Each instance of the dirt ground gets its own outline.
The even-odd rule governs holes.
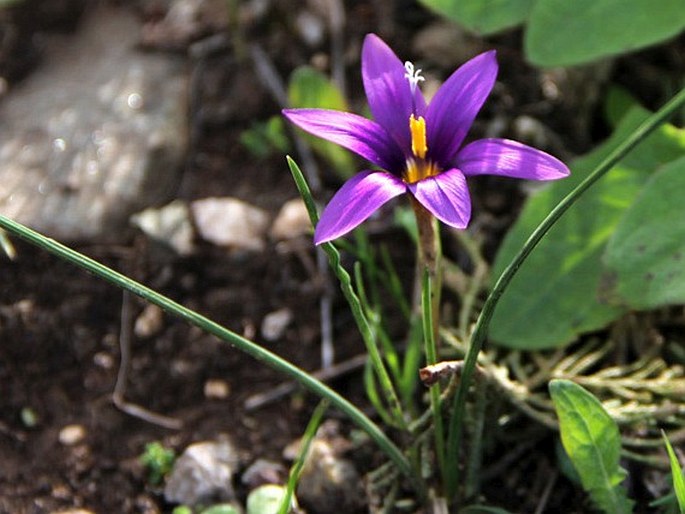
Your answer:
[[[285,378],[197,329],[165,316],[162,325],[148,337],[133,337],[125,400],[182,422],[181,430],[168,429],[123,413],[112,401],[120,357],[120,334],[132,331],[131,321],[122,320],[122,302],[128,302],[134,321],[146,306],[136,298],[125,299],[120,290],[17,240],[18,260],[0,263],[0,513],[40,513],[80,507],[99,513],[142,513],[171,512],[159,490],[149,484],[138,459],[146,443],[157,440],[179,452],[189,443],[229,434],[245,464],[258,457],[282,460],[282,448],[301,435],[317,399],[299,392],[248,412],[244,401],[283,382]],[[319,368],[319,300],[322,290],[315,269],[314,248],[304,240],[301,249],[281,250],[272,242],[262,253],[244,256],[201,243],[198,254],[183,259],[164,252],[132,230],[116,245],[79,244],[77,248],[246,336],[259,338],[259,325],[267,313],[288,306],[295,316],[279,342],[262,344],[307,370]],[[230,46],[200,64],[189,57],[189,72],[197,74],[191,93],[193,142],[179,197],[187,199],[226,195],[245,199],[275,215],[282,204],[297,195],[282,155],[256,161],[239,142],[239,136],[255,120],[265,119],[279,109],[252,69],[237,57]],[[563,144],[550,143],[550,149],[564,158],[586,150],[606,133],[596,104],[582,106],[589,114],[584,126],[575,126],[564,115],[578,108],[573,89],[556,105],[543,98],[536,73],[525,64],[520,53],[520,33],[515,31],[489,41],[505,57],[501,72],[508,91],[497,93],[482,114],[485,121],[504,108],[536,116],[563,137]],[[41,31],[71,31],[86,2],[59,0],[40,10],[29,0],[17,16],[3,23],[18,29],[18,44],[0,49],[0,64],[10,87],[40,65],[40,47],[34,44]],[[379,18],[383,15],[389,43],[401,54],[409,54],[407,36],[432,19],[413,2],[346,1],[349,29],[345,35],[353,57],[364,32],[380,30]],[[476,225],[485,235],[490,258],[507,226],[512,222],[522,197],[517,185],[484,179],[474,186]],[[274,1],[274,14],[250,27],[245,36],[267,47],[282,74],[307,61],[313,52],[289,34],[286,4]],[[343,301],[335,301],[336,359],[343,360],[364,352]],[[370,412],[358,372],[336,379],[331,385]],[[163,14],[165,1],[113,2],[152,22]],[[413,256],[403,254],[407,245],[400,231],[377,235],[391,246],[405,272],[411,272]],[[626,81],[654,59],[651,55],[640,54],[615,66],[614,77]],[[516,498],[522,506],[529,491],[508,491],[513,485],[501,476],[492,481],[493,498]],[[642,80],[630,80],[634,93],[650,105],[663,100],[650,86],[650,73]],[[72,424],[85,428],[82,438],[70,445],[59,443],[60,431]],[[205,384],[214,379],[224,380],[230,390],[225,398],[206,397]],[[347,72],[352,94],[360,96],[360,75],[354,56]],[[156,51],[186,52],[188,40]],[[532,459],[519,466],[538,476],[546,469],[532,470]],[[191,38],[200,39],[220,30],[210,27]],[[332,190],[337,181],[325,174],[326,189]],[[544,444],[539,450],[553,455],[553,446]],[[479,122],[473,130],[483,133],[487,122]],[[558,505],[572,497],[559,494]]]

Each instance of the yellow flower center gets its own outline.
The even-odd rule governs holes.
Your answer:
[[[411,135],[411,147],[414,158],[407,159],[406,168],[404,174],[404,180],[408,183],[414,183],[426,178],[434,176],[438,174],[440,170],[435,164],[425,159],[427,153],[426,128],[425,120],[421,115],[417,118],[411,113],[409,121],[409,127]]]

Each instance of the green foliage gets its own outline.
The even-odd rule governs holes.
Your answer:
[[[289,142],[285,132],[285,125],[282,116],[279,115],[270,117],[266,122],[253,122],[248,130],[243,131],[240,136],[240,143],[254,156],[259,159],[263,159],[277,152],[281,154],[289,152],[290,148]]]
[[[523,23],[526,20],[535,0],[420,0],[425,6],[445,16],[458,22],[468,29],[483,35],[494,33]]]
[[[680,464],[669,440],[664,432],[662,430],[662,434],[667,451],[668,452],[671,469],[673,484],[676,497],[679,508],[681,514],[685,514],[685,478],[683,475]]]
[[[241,514],[241,510],[234,505],[230,504],[217,504],[201,511],[200,514]]]
[[[666,165],[652,176],[635,202],[626,213],[608,243],[604,257],[606,269],[603,282],[606,286],[608,296],[613,302],[635,309],[648,309],[670,304],[685,303],[685,204],[682,199],[685,188],[685,156]]]
[[[439,0],[420,0],[424,5],[472,31],[485,35],[497,32],[525,23],[525,50],[528,60],[539,66],[567,66],[585,63],[611,56],[625,53],[663,41],[680,33],[685,27],[685,7],[682,0],[659,0],[658,4],[650,0]]]
[[[656,3],[652,0],[536,0],[528,21],[525,37],[525,48],[527,57],[532,63],[542,66],[568,66],[592,61],[600,58],[624,53],[659,42],[676,35],[685,28],[685,5],[682,0],[660,0]]]
[[[246,505],[247,514],[278,514],[280,511],[280,506],[283,500],[286,496],[286,488],[280,485],[272,484],[267,484],[258,487],[250,492],[247,498]]]
[[[582,485],[598,508],[608,514],[624,514],[632,512],[633,501],[628,498],[625,489],[619,485],[624,479],[626,474],[619,464],[621,448],[619,430],[615,422],[595,397],[580,386],[568,380],[552,380],[548,386],[559,420],[562,444],[580,477]]]
[[[555,225],[523,265],[502,297],[493,318],[490,335],[498,344],[517,349],[540,349],[562,346],[576,339],[579,334],[602,328],[625,312],[625,306],[608,302],[607,287],[617,290],[618,285],[604,283],[610,276],[602,272],[602,257],[608,242],[654,171],[685,154],[685,131],[665,124],[645,140],[581,198]],[[625,139],[649,114],[636,106],[624,115],[611,138],[592,153],[572,163],[570,177],[538,192],[528,200],[520,217],[507,235],[497,256],[493,270],[493,277],[498,277],[537,225],[565,195],[581,182],[604,157]],[[621,242],[614,238],[612,246]]]
[[[303,66],[296,69],[290,77],[288,87],[288,97],[291,108],[317,108],[347,111],[347,104],[342,94],[335,84],[324,75],[316,70],[308,66]],[[315,151],[330,163],[338,174],[344,178],[351,176],[354,171],[354,164],[351,154],[346,150],[332,143],[302,132],[302,137],[306,139]]]
[[[146,443],[144,452],[139,458],[141,463],[148,471],[149,482],[153,485],[158,485],[170,470],[173,466],[176,457],[173,450],[165,447],[158,441]]]
[[[321,424],[324,415],[329,405],[328,400],[322,400],[315,410],[305,430],[301,443],[301,448],[297,457],[291,468],[288,481],[286,485],[286,491],[280,504],[278,514],[288,514],[292,506],[297,504],[294,494],[301,475],[312,443]]]

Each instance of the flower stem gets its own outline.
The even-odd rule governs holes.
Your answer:
[[[420,204],[416,200],[412,199],[418,230],[418,269],[421,274],[421,279],[422,288],[421,301],[426,363],[429,366],[437,363],[437,343],[439,331],[440,285],[439,269],[441,250],[438,234],[438,226],[434,217]],[[434,428],[435,446],[435,453],[443,483],[446,487],[445,462],[445,439],[441,403],[440,385],[436,382],[429,390]]]
[[[493,314],[499,300],[510,282],[529,255],[553,225],[582,195],[587,190],[610,170],[635,147],[685,103],[685,87],[658,111],[648,118],[601,162],[595,170],[563,199],[557,205],[537,227],[498,279],[486,300],[472,333],[461,377],[461,382],[453,403],[454,407],[450,421],[447,445],[448,457],[447,461],[448,491],[448,498],[454,498],[459,480],[459,452],[461,444],[466,398],[473,376],[478,356],[483,346]]]
[[[328,400],[345,414],[374,440],[379,447],[395,464],[401,472],[410,478],[421,495],[423,491],[422,483],[402,451],[386,436],[382,430],[359,409],[339,394],[300,368],[266,349],[207,318],[175,302],[167,297],[84,255],[19,223],[0,215],[0,227],[11,233],[44,250],[91,273],[160,307],[167,312],[194,325],[228,343],[261,362],[280,372],[284,373],[317,395]]]

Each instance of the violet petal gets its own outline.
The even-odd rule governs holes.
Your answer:
[[[364,86],[370,109],[374,119],[388,131],[407,156],[411,150],[411,138],[409,128],[409,119],[411,114],[423,115],[426,105],[419,87],[415,88],[413,96],[409,82],[405,75],[406,70],[403,64],[391,49],[377,35],[370,34],[365,37],[362,53],[362,74]]]
[[[437,92],[428,106],[426,114],[428,149],[430,157],[446,167],[451,164],[470,127],[494,85],[498,69],[495,51],[489,51],[473,58],[457,69],[445,82]]]
[[[415,183],[407,185],[408,189],[420,203],[438,219],[446,224],[459,229],[465,228],[470,220],[471,210],[471,201],[465,178],[461,171],[453,168],[433,177],[426,178]]]
[[[323,109],[287,109],[282,111],[285,117],[300,128],[318,137],[328,140],[352,151],[363,157],[372,163],[390,171],[400,170],[403,165],[403,155],[395,142],[381,126],[373,121],[354,114],[339,111]]]
[[[568,176],[570,172],[566,165],[554,157],[544,152],[515,141],[504,139],[482,139],[469,144],[460,151],[456,158],[457,165],[466,176],[487,174],[534,180],[554,180]]]
[[[315,229],[314,240],[315,244],[320,244],[341,236],[352,230],[364,221],[375,211],[391,199],[406,192],[406,184],[400,179],[390,173],[368,170],[357,174],[346,182],[333,197],[325,208]]]

